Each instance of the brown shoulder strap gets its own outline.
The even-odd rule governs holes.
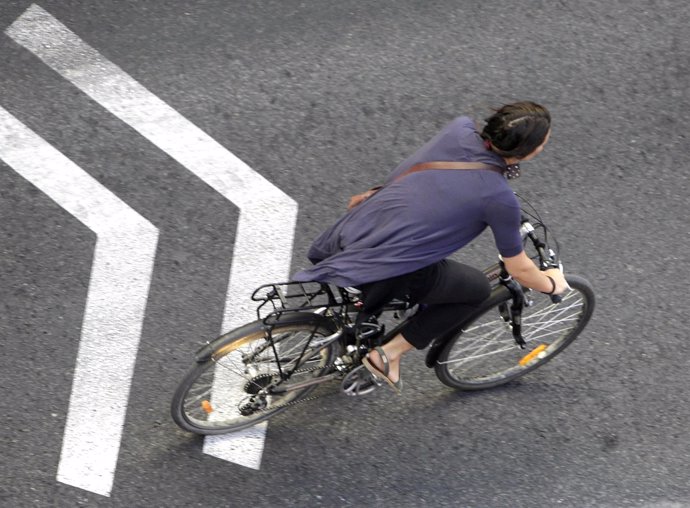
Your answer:
[[[475,170],[480,169],[491,170],[503,174],[504,170],[498,166],[483,163],[469,162],[439,161],[429,162],[419,163],[411,167],[395,179],[396,181],[412,173],[428,170]]]

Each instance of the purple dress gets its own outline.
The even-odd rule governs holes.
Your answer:
[[[369,199],[350,210],[313,242],[308,255],[314,266],[296,273],[292,280],[328,282],[341,287],[356,286],[413,272],[444,259],[480,235],[487,226],[491,228],[499,253],[505,257],[515,256],[524,250],[519,231],[521,217],[519,203],[505,178],[499,173],[489,170],[427,170],[407,175],[394,182],[394,178],[419,162],[440,161],[480,162],[505,167],[504,160],[486,148],[472,120],[461,116],[448,124],[435,137],[397,167],[389,177],[385,187]]]

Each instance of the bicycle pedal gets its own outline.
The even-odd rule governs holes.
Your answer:
[[[348,373],[341,383],[341,391],[348,396],[359,396],[368,394],[375,390],[381,386],[381,381],[371,374],[363,365],[360,365]]]

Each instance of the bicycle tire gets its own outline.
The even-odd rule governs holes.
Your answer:
[[[278,372],[276,356],[267,338],[267,327],[260,321],[255,321],[219,337],[208,346],[212,352],[196,362],[188,372],[176,390],[171,403],[171,416],[177,425],[187,431],[203,435],[223,434],[248,428],[268,419],[287,409],[289,404],[305,398],[316,386],[310,386],[280,395],[266,397],[267,406],[247,416],[241,414],[240,409],[253,396],[251,392],[264,387],[263,383],[274,379]],[[308,363],[310,372],[292,374],[299,382],[325,373],[339,353],[340,347],[338,340],[311,350],[304,348],[305,356],[289,356],[305,347],[308,337],[326,337],[336,332],[335,322],[320,315],[304,313],[284,317],[270,330],[283,371],[289,371],[293,368],[306,370]]]
[[[522,318],[522,335],[527,344],[525,349],[520,349],[513,337],[511,328],[500,315],[498,309],[501,304],[509,303],[511,299],[507,291],[495,292],[480,308],[467,324],[451,338],[442,351],[435,365],[435,372],[440,381],[446,385],[461,390],[478,390],[492,388],[512,381],[543,365],[564,350],[580,334],[591,318],[595,303],[595,295],[591,284],[585,279],[576,275],[570,275],[565,277],[572,289],[564,294],[561,304],[553,304],[548,296],[533,291],[529,295],[534,305],[524,308]]]

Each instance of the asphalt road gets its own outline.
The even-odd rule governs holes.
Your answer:
[[[107,497],[56,480],[96,241],[96,234],[0,159],[0,286],[5,288],[0,316],[0,438],[0,506],[275,506],[690,507],[690,362],[687,351],[685,280],[690,242],[686,213],[689,188],[686,120],[689,116],[690,10],[685,2],[668,0],[548,2],[384,1],[196,1],[98,2],[39,0],[40,7],[299,204],[291,270],[304,266],[310,239],[340,214],[349,196],[381,181],[389,170],[458,114],[486,117],[491,107],[526,98],[546,104],[553,114],[553,133],[546,151],[528,166],[514,187],[536,204],[559,237],[567,269],[591,279],[598,297],[596,314],[583,335],[563,356],[515,384],[483,393],[459,394],[442,386],[416,353],[404,362],[405,392],[400,399],[382,391],[356,401],[333,392],[285,413],[270,422],[259,471],[203,454],[202,439],[178,430],[168,415],[169,400],[198,343],[220,331],[239,211],[216,191],[21,46],[5,32],[32,5],[30,1],[5,0],[0,8],[0,105],[154,225],[159,237],[112,491]],[[483,267],[496,258],[489,237],[462,252],[459,258]]]

